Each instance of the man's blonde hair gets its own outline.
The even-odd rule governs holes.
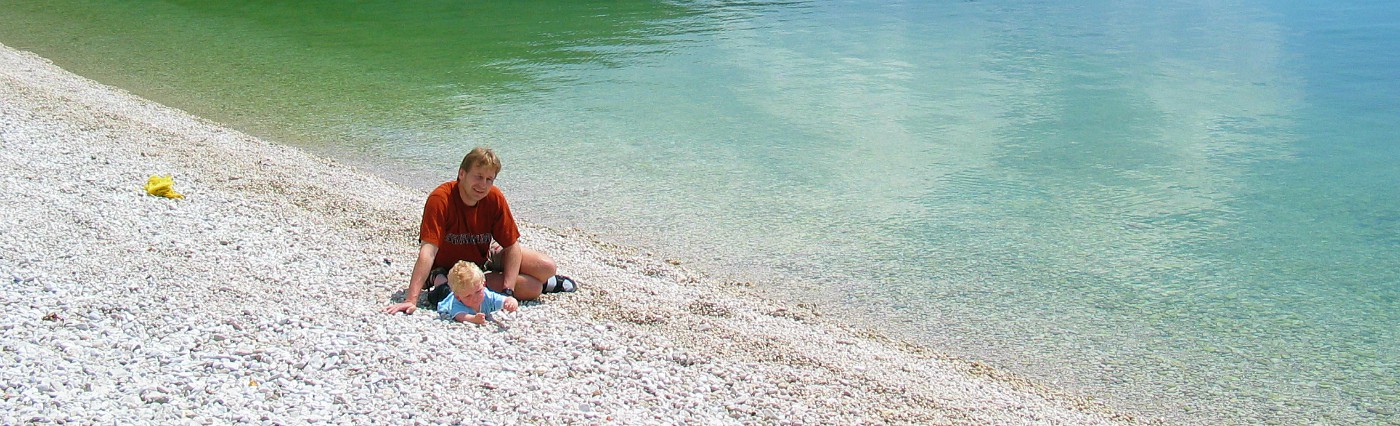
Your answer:
[[[463,171],[471,171],[474,166],[487,168],[494,173],[499,173],[502,167],[502,164],[499,158],[490,148],[478,146],[465,155],[459,167]]]
[[[450,288],[456,295],[465,296],[474,293],[482,288],[485,283],[483,272],[473,263],[465,261],[458,261],[447,274]]]

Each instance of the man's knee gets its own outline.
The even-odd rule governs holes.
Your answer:
[[[531,258],[528,263],[532,266],[531,268],[540,275],[549,276],[553,276],[557,270],[557,265],[551,257],[540,252],[531,250],[527,252]]]

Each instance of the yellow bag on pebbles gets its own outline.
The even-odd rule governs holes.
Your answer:
[[[145,186],[146,192],[151,195],[169,198],[175,198],[184,199],[183,195],[173,189],[173,177],[169,175],[164,176],[152,175],[148,180]]]

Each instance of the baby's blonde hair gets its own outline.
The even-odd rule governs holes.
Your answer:
[[[447,274],[450,288],[455,294],[464,296],[475,292],[481,289],[484,285],[484,273],[473,263],[465,261],[458,261]]]

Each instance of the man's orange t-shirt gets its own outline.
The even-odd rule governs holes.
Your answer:
[[[458,194],[459,182],[455,180],[441,184],[429,196],[425,204],[420,229],[420,243],[432,243],[439,248],[432,266],[449,268],[461,259],[481,265],[488,259],[492,240],[504,247],[508,247],[516,243],[520,234],[502,191],[494,185],[487,195],[474,206],[467,206]]]

